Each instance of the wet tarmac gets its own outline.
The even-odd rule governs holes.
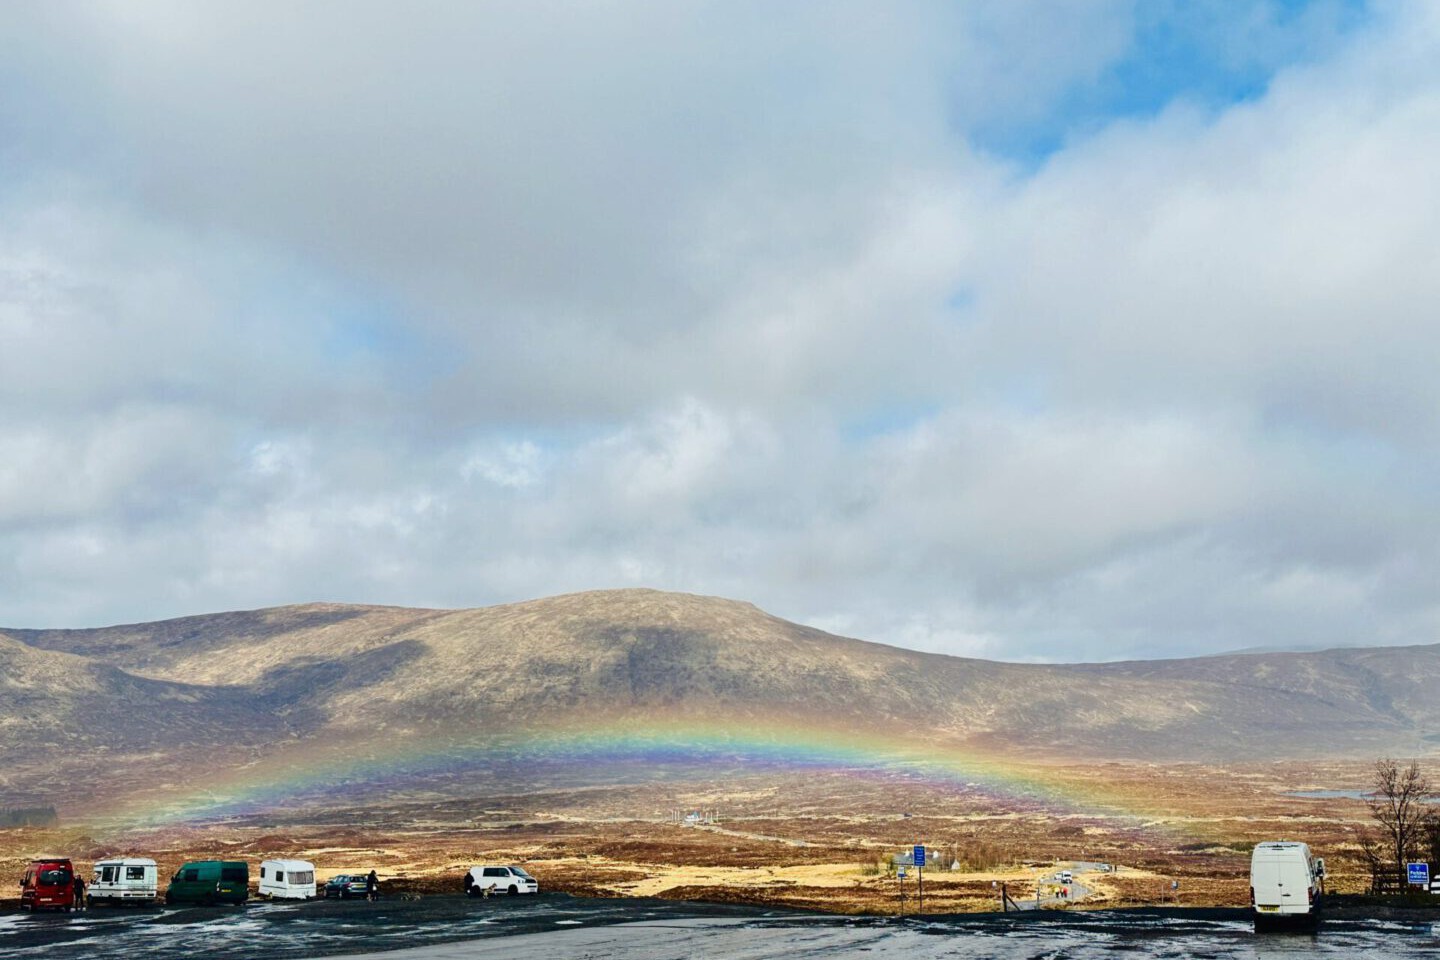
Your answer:
[[[908,960],[935,958],[1033,958],[1039,960],[1242,958],[1356,957],[1377,958],[1440,957],[1440,922],[1353,917],[1327,920],[1318,933],[1255,934],[1244,910],[1028,913],[1020,915],[971,915],[931,919],[849,918],[732,906],[635,899],[582,899],[547,893],[537,897],[470,900],[455,895],[386,902],[253,903],[244,907],[149,910],[97,909],[81,914],[0,914],[0,959],[66,956],[160,960],[329,957],[384,957],[388,960],[552,960],[569,957],[621,957],[641,960],[688,957],[722,958],[903,956]]]

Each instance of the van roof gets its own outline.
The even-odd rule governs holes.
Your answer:
[[[309,861],[294,859],[271,859],[263,861],[263,866],[268,866],[272,865],[286,869],[313,869],[314,865]]]
[[[95,866],[110,865],[135,866],[155,866],[157,861],[147,858],[109,858],[95,861]]]

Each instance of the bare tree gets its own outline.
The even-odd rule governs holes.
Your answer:
[[[1379,878],[1390,876],[1388,850],[1377,833],[1366,831],[1359,836],[1359,846],[1362,862],[1366,865],[1371,877],[1371,893],[1380,893]]]
[[[1413,761],[1405,768],[1397,760],[1387,757],[1376,761],[1373,784],[1374,790],[1368,800],[1371,816],[1381,828],[1380,845],[1384,849],[1383,859],[1401,881],[1405,881],[1407,860],[1419,853],[1422,841],[1426,839],[1426,826],[1433,813],[1427,802],[1432,794],[1430,782],[1422,773],[1417,762]]]
[[[1433,802],[1425,815],[1425,820],[1422,826],[1422,850],[1432,867],[1432,875],[1440,869],[1440,809]]]

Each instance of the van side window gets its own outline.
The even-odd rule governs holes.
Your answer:
[[[262,865],[260,869],[260,878],[265,879],[267,874],[266,873],[266,867]],[[277,879],[280,879],[280,877],[277,873]]]
[[[274,879],[276,883],[283,883],[285,880],[285,873],[282,871],[276,871]],[[263,877],[263,871],[262,874]]]
[[[125,869],[125,880],[139,880],[143,881],[145,878],[145,867],[141,866],[127,866]]]
[[[183,871],[182,880],[188,882],[194,882],[199,880],[199,872],[198,868],[190,868]]]
[[[117,879],[118,871],[118,867],[113,865],[107,865],[101,869],[101,881],[105,883],[114,883]]]
[[[509,874],[502,868],[488,867],[483,870],[483,876],[488,877],[503,877]]]
[[[222,867],[221,872],[221,881],[244,882],[248,880],[248,871],[243,867]]]

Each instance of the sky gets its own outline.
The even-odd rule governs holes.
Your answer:
[[[1005,0],[939,3],[557,2],[20,2],[0,5],[0,624],[78,627],[319,600],[465,608],[589,589],[640,586],[726,596],[835,632],[930,651],[1007,660],[1095,660],[1193,655],[1262,646],[1303,647],[1440,642],[1440,511],[1440,5],[1418,0]]]

